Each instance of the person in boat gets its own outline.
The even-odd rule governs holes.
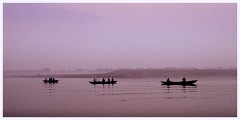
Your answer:
[[[110,83],[110,79],[109,77],[107,82]]]
[[[104,77],[102,80],[103,84],[105,81]]]
[[[96,82],[96,78],[94,78],[94,82]]]
[[[53,81],[55,81],[55,78],[53,78]]]
[[[167,82],[172,82],[168,79],[170,78],[167,78]]]
[[[182,82],[186,82],[186,78],[184,77],[183,76]]]
[[[111,82],[115,81],[114,80],[112,76]]]

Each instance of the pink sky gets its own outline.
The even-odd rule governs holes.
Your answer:
[[[3,26],[3,36],[3,54],[4,70],[33,69],[40,69],[46,67],[53,69],[74,69],[81,68],[85,69],[104,68],[146,68],[150,67],[154,68],[169,67],[237,67],[237,4],[162,4],[86,4],[8,4],[3,5],[3,17],[4,21]]]

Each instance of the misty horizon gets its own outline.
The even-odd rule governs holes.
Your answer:
[[[24,70],[29,69],[38,70],[46,67],[52,70],[64,70],[85,69],[110,68],[114,69],[123,68],[130,68],[134,69],[141,68],[156,68],[175,67],[180,68],[184,67],[195,68],[202,68],[206,67],[211,68],[224,68],[237,67],[237,4],[168,4],[162,3],[156,4],[31,4],[3,3],[3,70]]]
[[[39,75],[46,74],[95,74],[108,73],[122,71],[129,71],[130,73],[133,71],[138,71],[147,72],[152,71],[153,73],[157,71],[160,72],[159,70],[164,71],[169,71],[167,72],[171,73],[171,70],[175,70],[179,71],[183,70],[183,71],[187,70],[190,71],[213,70],[215,71],[222,70],[237,70],[237,68],[233,67],[224,68],[222,67],[216,67],[218,68],[212,67],[195,68],[189,67],[166,67],[162,68],[105,68],[87,69],[77,69],[59,70],[54,70],[49,68],[35,69],[31,69],[13,70],[3,70],[4,75],[8,75],[27,74],[35,74]],[[210,74],[213,74],[212,71],[211,72]]]
[[[49,69],[51,71],[56,71],[67,70],[65,71],[70,70],[70,71],[85,70],[119,70],[130,69],[134,70],[141,69],[237,69],[237,67],[230,66],[228,67],[160,67],[162,68],[158,67],[159,68],[155,67],[150,67],[140,68],[142,67],[134,68],[126,68],[128,67],[124,68],[98,68],[86,69],[82,68],[70,69],[53,69],[45,67],[46,68],[34,69],[29,68],[27,69],[15,69],[3,70],[6,71],[24,71],[31,70],[29,71],[34,70],[40,70]]]

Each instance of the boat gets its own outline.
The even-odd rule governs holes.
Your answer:
[[[88,82],[95,85],[96,84],[116,84],[118,82],[113,80],[115,79],[112,78],[111,82],[109,78],[108,77],[108,81],[105,81],[104,77],[102,81],[98,81],[98,80],[94,78],[94,79],[95,80],[91,81]]]
[[[116,81],[111,81],[107,82],[109,81],[104,82],[100,81],[89,81],[89,83],[94,84],[116,84],[118,82]]]
[[[51,83],[58,83],[58,80],[53,80],[55,81],[51,80],[43,80],[44,83],[48,83],[46,82]]]
[[[198,80],[192,80],[188,81],[183,82],[185,81],[178,82],[166,81],[161,81],[162,83],[162,85],[177,85],[188,86],[186,85],[192,86],[190,85],[194,86],[195,84],[194,83]]]
[[[44,78],[46,79],[42,81],[45,83],[59,83],[57,82],[59,81],[54,78],[50,78],[48,79]]]

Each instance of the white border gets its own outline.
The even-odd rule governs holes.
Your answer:
[[[53,120],[66,119],[85,119],[92,120],[97,118],[99,120],[108,120],[112,119],[119,120],[127,119],[144,120],[150,120],[148,119],[155,120],[186,120],[184,119],[190,120],[188,119],[195,120],[203,120],[201,119],[207,120],[211,119],[212,120],[236,120],[239,118],[240,114],[239,109],[239,104],[237,104],[238,108],[238,112],[237,115],[238,117],[49,117],[3,117],[3,53],[1,50],[0,55],[0,62],[2,63],[0,66],[1,67],[0,72],[1,83],[0,88],[0,94],[2,97],[0,100],[0,118],[2,118],[5,120],[14,120],[12,119],[24,120],[37,119],[35,120],[43,119],[50,120],[55,119]],[[237,0],[180,0],[130,0],[20,0],[3,0],[0,5],[1,9],[0,14],[1,18],[0,21],[3,21],[3,3],[238,3]],[[3,50],[3,22],[1,22],[0,27],[1,27],[0,32],[1,39],[0,44],[0,49]],[[240,10],[238,7],[237,12],[237,18],[239,21]],[[237,32],[239,36],[240,34],[239,29],[239,25],[238,23],[237,29],[239,30]],[[237,91],[239,93],[240,93],[240,89],[238,84]],[[240,71],[238,70],[238,76],[237,78],[239,82],[239,75]],[[239,53],[240,48],[237,48],[237,53]],[[238,54],[237,61],[238,62],[240,58]],[[238,100],[237,102],[239,103],[239,95],[237,96]],[[240,43],[238,40],[237,45],[238,47]],[[237,66],[239,69],[240,65],[238,63]]]
[[[0,106],[1,110],[0,108],[0,115],[3,116],[3,22],[1,22],[0,25],[1,29],[0,30],[1,31],[0,34],[1,38],[0,43],[0,52],[1,50],[0,55],[0,63],[1,61],[0,68],[1,68],[0,71],[0,78],[1,82],[0,89],[0,93],[1,97],[0,102],[1,105]],[[1,7],[0,14],[1,18],[0,16],[0,21],[3,21],[3,5],[1,2],[0,7]]]
[[[238,1],[236,0],[3,0],[3,3],[235,3]]]

